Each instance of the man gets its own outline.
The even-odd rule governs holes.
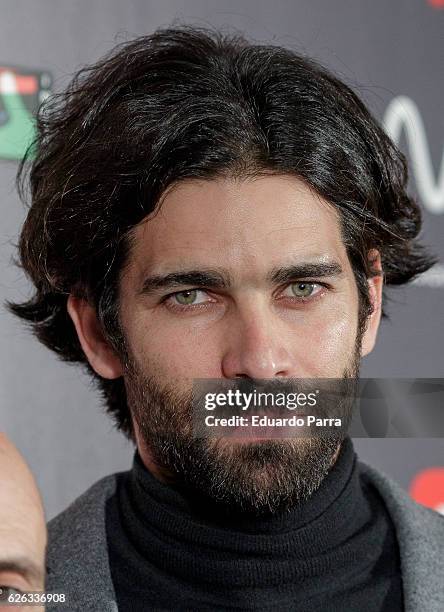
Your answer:
[[[84,363],[97,383],[119,428],[134,441],[137,450],[132,470],[103,479],[50,524],[48,586],[68,593],[70,610],[342,610],[442,610],[443,603],[441,546],[444,535],[442,517],[413,503],[393,482],[357,460],[349,437],[332,435],[290,439],[198,437],[193,433],[193,382],[202,379],[286,382],[293,379],[355,379],[361,358],[373,349],[381,317],[383,285],[406,283],[433,263],[416,240],[421,225],[419,208],[406,192],[405,161],[353,92],[318,64],[282,48],[251,45],[243,39],[186,27],[162,30],[123,45],[98,64],[82,71],[65,94],[54,99],[40,117],[36,156],[30,172],[32,204],[20,238],[20,261],[37,289],[30,302],[9,305],[15,313],[33,324],[36,337],[66,360]]]
[[[32,609],[44,610],[44,605],[38,605],[41,601],[40,596],[44,589],[45,569],[46,527],[41,499],[33,477],[23,458],[4,434],[0,432],[0,599],[0,610],[11,609],[3,606],[16,602],[14,609],[30,609],[19,605],[22,597],[28,598],[28,603],[38,604]]]

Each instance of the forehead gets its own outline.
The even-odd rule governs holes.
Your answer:
[[[295,177],[284,175],[269,175],[251,179],[188,180],[177,184],[165,196],[158,211],[143,220],[133,231],[133,245],[129,263],[136,271],[163,273],[184,265],[221,265],[238,273],[269,268],[280,264],[291,256],[292,260],[323,259],[345,260],[346,254],[342,241],[339,216],[336,210],[303,182]]]
[[[42,561],[46,542],[46,531],[44,515],[39,494],[31,474],[23,459],[9,441],[0,435],[0,493],[2,502],[0,506],[0,563],[10,556],[28,558]]]

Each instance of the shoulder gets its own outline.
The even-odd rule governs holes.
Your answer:
[[[444,608],[444,556],[442,552],[444,548],[444,517],[437,512],[422,506],[412,500],[406,491],[384,473],[360,461],[360,468],[362,476],[376,489],[382,498],[394,525],[399,547],[405,601],[407,610],[426,612],[442,612]]]
[[[444,537],[444,516],[435,511],[425,507],[415,502],[405,490],[397,483],[383,472],[363,462],[359,462],[361,474],[377,489],[384,501],[395,524],[400,521],[400,528],[407,527],[411,529],[419,528],[424,529],[425,526]]]
[[[114,594],[109,567],[106,537],[106,502],[116,491],[119,474],[114,474],[101,479],[78,498],[65,510],[48,523],[47,576],[46,591],[65,593],[70,599],[70,610],[90,609],[94,609],[94,601],[102,601],[102,609],[108,609],[106,603],[114,601]]]
[[[64,542],[64,537],[70,534],[69,540],[71,540],[74,531],[81,531],[85,523],[92,528],[102,526],[104,518],[104,506],[108,498],[114,494],[117,484],[117,474],[113,474],[102,479],[94,484],[61,513],[54,518],[48,523],[49,541],[49,552],[56,552],[59,546],[52,548],[53,544],[71,543],[72,542]]]

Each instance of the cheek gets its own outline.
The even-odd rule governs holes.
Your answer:
[[[217,335],[214,328],[199,329],[199,326],[191,327],[183,324],[167,325],[163,324],[153,325],[142,316],[137,319],[128,338],[132,351],[139,363],[143,363],[151,371],[172,381],[196,378],[220,377],[220,363],[217,363],[218,348]]]
[[[334,377],[341,376],[353,355],[355,350],[357,319],[352,313],[338,310],[320,318],[317,322],[312,321],[307,331],[308,339],[308,348],[304,362],[305,369],[314,377]]]

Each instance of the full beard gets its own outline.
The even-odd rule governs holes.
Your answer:
[[[125,384],[128,404],[138,432],[139,442],[148,449],[154,464],[176,485],[195,496],[214,504],[226,515],[266,516],[275,515],[290,509],[308,498],[318,489],[337,457],[340,445],[347,435],[344,430],[339,433],[308,438],[277,439],[235,443],[225,438],[200,438],[193,435],[193,410],[192,389],[186,392],[160,385],[159,377],[147,376],[131,356],[127,353],[125,361]],[[360,346],[357,342],[355,352],[348,366],[343,372],[342,379],[358,379]]]

